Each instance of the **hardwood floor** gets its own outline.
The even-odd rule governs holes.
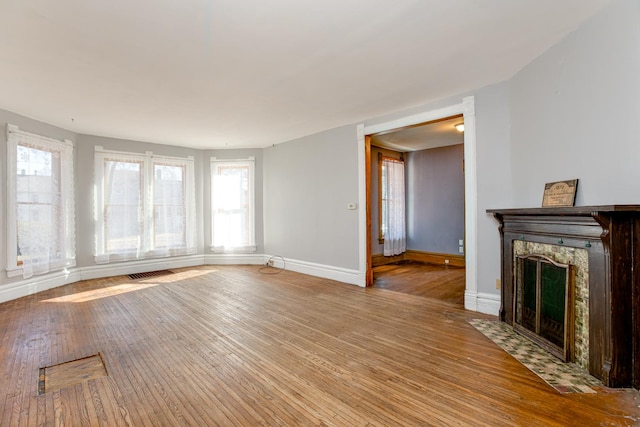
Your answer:
[[[442,266],[415,262],[401,262],[399,263],[391,264],[374,267],[374,287],[430,298],[463,306],[464,302],[465,280],[465,267]]]
[[[640,419],[637,391],[604,389],[598,394],[560,395],[468,324],[467,319],[486,317],[434,299],[374,288],[366,289],[286,271],[274,275],[260,274],[257,266],[205,266],[177,270],[176,274],[134,281],[124,277],[85,281],[0,304],[0,366],[2,370],[0,393],[0,426],[79,425],[189,425],[193,426],[264,425],[408,426],[441,425],[499,426],[636,425]],[[108,374],[68,387],[38,395],[38,369],[100,353]]]

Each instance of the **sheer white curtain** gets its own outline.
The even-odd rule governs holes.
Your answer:
[[[70,141],[61,141],[21,131],[16,126],[8,125],[9,176],[8,205],[8,221],[16,227],[10,227],[8,242],[9,261],[7,269],[17,271],[21,270],[24,278],[75,265],[75,227],[73,145]]]
[[[193,161],[170,159],[153,159],[153,225],[152,246],[154,256],[161,256],[182,255],[195,252],[195,181]]]
[[[143,258],[172,256],[196,253],[195,232],[195,186],[194,163],[192,158],[184,159],[158,156],[151,153],[141,154],[115,152],[96,147],[95,167],[96,185],[96,263],[102,263]]]
[[[111,154],[96,161],[96,177],[102,177],[97,202],[99,206],[97,214],[99,227],[97,229],[99,238],[97,262],[109,262],[111,257],[123,260],[141,258],[144,254],[144,195],[143,191],[144,181],[144,157],[128,156]]]
[[[405,201],[405,191],[404,162],[395,160],[383,159],[383,178],[382,182],[383,188],[383,208],[385,215],[383,215],[384,241],[383,252],[384,256],[389,256],[398,255],[406,251]]]

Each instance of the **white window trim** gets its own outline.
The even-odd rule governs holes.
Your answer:
[[[255,231],[255,157],[251,156],[243,159],[227,159],[212,157],[210,159],[210,191],[211,199],[210,204],[211,220],[210,251],[217,254],[228,253],[234,254],[251,253],[255,253],[257,249]],[[249,173],[250,189],[249,193],[250,201],[250,214],[251,218],[250,225],[250,244],[248,245],[229,248],[220,246],[214,246],[214,229],[213,222],[214,218],[213,214],[214,188],[213,184],[214,172],[214,165],[219,163],[232,166],[234,165],[243,166],[249,163]]]
[[[95,263],[100,264],[132,260],[195,254],[197,250],[196,234],[195,229],[196,224],[195,189],[195,169],[193,156],[183,157],[178,157],[158,155],[150,151],[142,153],[125,152],[105,149],[101,146],[95,146],[94,172],[95,176],[94,212],[95,234]],[[186,214],[185,235],[186,244],[185,248],[168,249],[159,250],[151,246],[151,232],[154,226],[153,209],[146,209],[144,223],[145,229],[143,247],[135,252],[125,252],[117,254],[105,252],[104,218],[103,214],[104,202],[104,160],[113,157],[124,161],[143,162],[143,186],[142,193],[143,207],[153,207],[153,164],[158,163],[179,166],[184,166],[186,170],[185,203]]]
[[[63,219],[67,227],[66,233],[65,251],[73,248],[72,254],[67,253],[67,260],[63,266],[51,270],[53,271],[62,270],[68,267],[75,266],[75,194],[73,162],[73,156],[74,144],[68,139],[60,140],[20,130],[18,126],[7,123],[6,133],[7,143],[7,225],[7,259],[6,269],[8,278],[23,275],[24,269],[17,265],[17,243],[16,212],[17,208],[16,197],[16,187],[15,183],[17,172],[16,160],[17,156],[17,145],[12,142],[11,134],[21,135],[31,138],[38,139],[46,143],[64,148],[71,149],[71,163],[67,166],[73,168],[70,172],[71,178],[70,182],[65,181],[62,185],[71,194],[67,195],[67,204]]]

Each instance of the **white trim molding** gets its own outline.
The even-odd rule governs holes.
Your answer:
[[[51,273],[32,277],[28,279],[18,281],[0,286],[0,303],[16,299],[43,291],[82,280],[80,273],[77,268],[71,268]]]
[[[203,265],[204,260],[202,255],[193,255],[167,258],[149,259],[83,267],[73,267],[63,270],[37,276],[11,283],[0,285],[0,303],[26,296],[42,291],[84,280],[145,272],[164,269],[179,268]]]
[[[191,267],[196,266],[203,265],[204,260],[202,255],[189,255],[163,258],[157,258],[111,263],[79,268],[81,277],[81,280],[85,280],[122,275],[126,275],[145,272],[175,268]]]
[[[264,255],[264,263],[271,258],[274,262],[274,267],[279,268],[284,268],[291,271],[337,281],[362,287],[365,287],[365,275],[361,271],[326,265],[288,258],[282,258],[279,256],[272,256]]]
[[[465,308],[469,310],[498,316],[501,302],[500,299],[500,295],[486,293],[466,292],[464,297],[465,301]]]
[[[364,272],[363,279],[364,286],[366,285],[367,251],[366,232],[367,214],[366,185],[366,163],[365,130],[364,124],[359,124],[357,127],[358,153],[358,194],[359,210],[358,214],[359,234],[359,271]]]

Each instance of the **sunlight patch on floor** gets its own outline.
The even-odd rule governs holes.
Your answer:
[[[137,291],[156,286],[160,283],[127,283],[110,286],[110,287],[75,293],[70,295],[66,295],[45,300],[42,302],[69,303],[81,303],[118,295],[130,292]]]

